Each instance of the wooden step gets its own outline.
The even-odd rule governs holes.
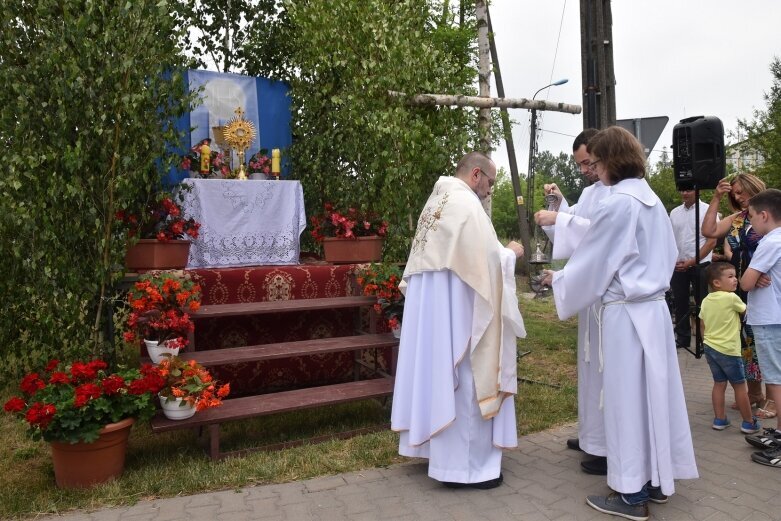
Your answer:
[[[338,404],[358,400],[392,395],[394,382],[393,378],[379,378],[304,389],[224,400],[221,406],[196,413],[193,417],[183,420],[169,420],[159,410],[151,422],[152,432],[163,432],[172,430],[218,424],[231,421],[303,409]]]
[[[369,296],[350,296],[345,297],[310,299],[302,299],[226,304],[205,305],[191,315],[191,319],[217,318],[233,316],[266,314],[284,312],[296,312],[365,307],[376,303],[376,298]]]
[[[382,333],[343,337],[334,337],[300,341],[296,341],[239,347],[181,353],[180,357],[186,360],[193,359],[205,366],[213,366],[245,363],[301,356],[307,356],[331,353],[352,351],[367,349],[394,347],[398,345],[398,340],[390,333]]]

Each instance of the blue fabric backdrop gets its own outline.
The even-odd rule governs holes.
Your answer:
[[[211,137],[215,148],[214,136],[211,127],[224,124],[235,115],[233,111],[240,105],[245,112],[244,117],[255,125],[257,136],[246,153],[246,160],[259,150],[265,147],[269,152],[269,158],[272,149],[279,148],[282,152],[282,177],[289,176],[289,163],[286,159],[286,152],[292,142],[289,87],[286,83],[259,77],[255,78],[238,74],[199,70],[190,70],[185,76],[189,91],[194,91],[203,86],[203,103],[192,112],[184,115],[175,122],[176,129],[185,133],[178,154],[184,155],[190,147],[207,137]],[[175,185],[189,174],[178,168],[172,168],[167,177],[167,184]]]

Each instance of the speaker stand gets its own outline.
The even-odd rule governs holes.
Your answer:
[[[694,285],[694,302],[690,305],[687,320],[694,318],[695,347],[693,352],[690,346],[683,347],[698,359],[702,357],[704,353],[704,349],[702,333],[699,316],[700,306],[698,299],[700,292],[701,271],[700,260],[700,200],[699,185],[696,183],[692,186],[695,193],[695,225],[694,229],[695,235],[695,264],[694,268],[695,272]]]

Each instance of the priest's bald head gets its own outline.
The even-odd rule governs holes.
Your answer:
[[[478,196],[482,200],[489,196],[496,179],[496,166],[490,158],[481,152],[469,152],[457,164],[455,176],[465,182]]]

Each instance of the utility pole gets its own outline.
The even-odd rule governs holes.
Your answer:
[[[537,150],[537,113],[535,109],[531,109],[530,142],[528,163],[527,184],[527,192],[526,196],[527,206],[527,221],[532,223],[534,210],[533,207],[534,174],[535,172],[536,166],[535,162]]]
[[[593,128],[602,129],[616,124],[615,76],[613,62],[612,15],[610,0],[580,0],[581,34],[581,61],[583,93],[583,108],[584,128]]]
[[[530,252],[530,233],[529,222],[523,198],[512,133],[512,126],[507,108],[501,107],[500,113],[508,157],[511,179],[515,198],[517,215],[521,242],[526,252]],[[491,56],[493,64],[493,70],[498,96],[504,98],[505,94],[496,44],[493,35],[493,29],[490,14],[490,10],[486,8]],[[529,273],[528,255],[523,256],[524,272]],[[532,114],[537,114],[535,109]]]

